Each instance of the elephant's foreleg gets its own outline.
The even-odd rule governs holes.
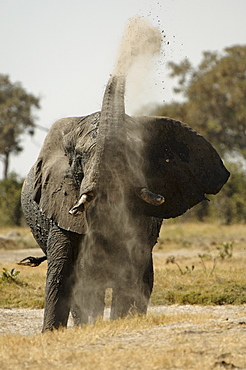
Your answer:
[[[126,287],[115,287],[113,290],[112,302],[111,307],[110,319],[113,320],[124,317],[128,315],[141,314],[146,314],[150,295],[148,288],[145,284],[141,283],[132,289]],[[148,294],[145,293],[148,291]]]
[[[142,314],[146,314],[149,301],[153,286],[153,267],[152,254],[149,260],[145,267],[146,268],[138,266],[134,274],[133,270],[132,274],[128,274],[129,278],[116,283],[113,289],[113,292],[111,308],[111,313],[110,318],[115,319],[129,315],[137,313]]]
[[[94,295],[92,299],[93,306],[91,314],[92,321],[99,317],[103,317],[104,313],[105,301],[105,288],[99,286],[96,290]]]
[[[76,245],[71,245],[71,234],[58,228],[57,226],[53,226],[50,230],[47,246],[47,255],[48,265],[46,285],[45,310],[44,316],[43,331],[55,329],[67,325],[71,302],[72,289],[74,284],[74,268],[76,257]]]
[[[114,320],[118,318],[121,318],[128,315],[131,309],[133,309],[134,305],[134,295],[125,287],[115,286],[113,289],[112,299],[110,317],[111,320]]]

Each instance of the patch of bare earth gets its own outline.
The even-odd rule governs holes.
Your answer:
[[[186,305],[172,305],[170,306],[150,306],[148,310],[148,314],[155,315],[163,314],[170,317],[177,317],[178,322],[164,327],[158,327],[154,329],[154,333],[157,330],[162,330],[166,331],[171,330],[186,330],[187,333],[193,331],[193,334],[200,332],[199,326],[205,326],[205,322],[209,325],[211,324],[213,327],[222,330],[233,330],[233,332],[242,332],[242,336],[244,333],[244,339],[246,340],[246,305],[236,306],[208,306]],[[0,309],[0,334],[14,334],[31,335],[40,333],[42,327],[43,309]],[[106,309],[104,317],[108,320],[109,314],[109,309]],[[73,326],[72,320],[70,318],[68,328]],[[186,321],[179,321],[186,317],[187,314],[188,320]],[[199,323],[199,315],[201,315],[201,323]],[[195,323],[191,322],[194,315]]]

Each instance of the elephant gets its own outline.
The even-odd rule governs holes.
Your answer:
[[[206,199],[206,194],[217,194],[228,179],[229,174],[217,152],[205,138],[182,122],[166,117],[138,116],[130,116],[126,114],[124,100],[126,79],[124,75],[110,75],[105,91],[101,111],[82,117],[63,118],[54,123],[47,135],[39,155],[25,180],[22,191],[22,208],[27,222],[36,240],[45,254],[48,263],[46,284],[43,332],[67,326],[69,313],[72,312],[75,324],[82,325],[103,315],[105,303],[105,292],[108,288],[112,289],[112,297],[110,319],[117,319],[132,313],[146,314],[154,280],[152,251],[157,240],[163,219],[174,218],[181,215],[193,206]]]

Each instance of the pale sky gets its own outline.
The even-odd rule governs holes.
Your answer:
[[[35,112],[38,118],[37,124],[49,128],[57,119],[68,116],[82,116],[100,110],[103,93],[109,76],[112,71],[123,32],[129,18],[138,15],[145,18],[165,33],[166,37],[162,47],[162,52],[153,65],[153,70],[146,80],[142,94],[137,97],[126,96],[127,113],[133,114],[138,108],[149,103],[167,102],[179,98],[173,93],[174,81],[168,78],[167,61],[178,63],[186,57],[196,66],[201,60],[203,51],[221,51],[226,47],[238,44],[246,44],[246,0],[240,0],[73,0],[0,0],[0,42],[1,48],[0,73],[9,75],[12,82],[20,81],[27,91],[41,98],[41,109]],[[21,155],[10,158],[11,162],[10,169],[24,177],[36,160],[45,136],[44,132],[37,130],[33,138],[25,137],[23,144],[25,149]],[[0,161],[0,178],[2,178],[2,165]]]

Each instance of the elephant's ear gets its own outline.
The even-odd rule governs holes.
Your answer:
[[[162,117],[141,117],[140,120],[144,128],[145,154],[146,152],[145,165],[145,176],[149,190],[165,197],[165,202],[159,206],[146,205],[146,211],[149,215],[164,218],[170,218],[178,216],[182,214],[187,210],[203,200],[206,199],[205,194],[216,194],[226,182],[229,176],[229,173],[224,166],[221,159],[216,151],[206,139],[190,128],[186,125],[178,121]]]
[[[61,228],[81,234],[85,232],[86,228],[86,221],[84,213],[76,218],[69,213],[70,208],[78,201],[80,190],[80,183],[83,177],[82,171],[75,167],[79,167],[74,156],[76,141],[75,134],[77,127],[86,124],[86,117],[79,118],[67,118],[57,121],[50,130],[47,135],[39,156],[34,166],[34,189],[33,198],[47,217],[57,223]]]

